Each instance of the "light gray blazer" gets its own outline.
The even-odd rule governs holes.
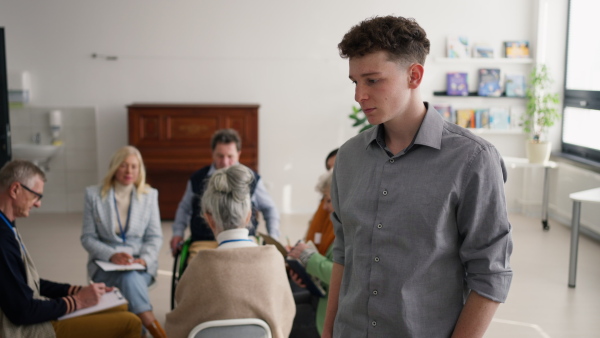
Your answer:
[[[100,195],[101,188],[97,186],[86,187],[83,221],[83,228],[81,238],[82,245],[89,253],[87,268],[89,278],[92,278],[99,267],[95,264],[93,260],[109,261],[110,257],[117,252],[116,247],[124,245],[122,238],[115,234],[116,212],[114,202],[114,191],[112,187],[104,199]],[[132,247],[134,256],[144,259],[147,264],[147,272],[156,278],[158,267],[158,256],[162,243],[162,233],[158,203],[158,191],[150,187],[146,194],[138,195],[134,186],[131,202],[131,211],[129,225],[129,229],[126,234],[126,245]]]

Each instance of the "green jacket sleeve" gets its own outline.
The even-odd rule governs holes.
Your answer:
[[[328,286],[329,285],[332,271],[333,263],[332,257],[333,253],[333,243],[328,249],[325,256],[318,253],[314,253],[310,258],[307,263],[306,269],[309,274],[318,278],[320,281]]]

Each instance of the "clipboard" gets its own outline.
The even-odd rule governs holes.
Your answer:
[[[122,271],[139,270],[143,270],[147,269],[143,265],[138,263],[134,263],[129,265],[121,265],[99,260],[94,260],[95,264],[99,266],[102,270],[107,271]]]
[[[56,320],[62,320],[81,316],[98,312],[117,306],[128,303],[125,298],[116,287],[113,291],[105,293],[100,300],[99,303],[93,306],[78,310],[62,316]]]
[[[266,244],[270,244],[275,245],[278,250],[283,256],[285,258],[287,257],[288,253],[288,252],[284,246],[278,241],[272,237],[267,234],[258,232],[260,233],[259,234],[263,239]]]
[[[320,282],[309,274],[307,272],[305,268],[299,260],[292,258],[287,258],[286,261],[291,270],[292,270],[297,274],[305,285],[307,290],[308,290],[314,295],[320,297],[326,297],[326,292],[320,284]]]

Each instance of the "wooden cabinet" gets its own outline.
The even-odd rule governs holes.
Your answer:
[[[210,144],[211,137],[216,130],[230,128],[237,130],[242,138],[242,151],[240,162],[258,172],[258,105],[177,104],[133,104],[128,106],[129,136],[129,143],[139,149],[143,157],[147,174],[147,182],[159,191],[159,204],[162,219],[173,219],[179,202],[185,190],[186,184],[191,174],[197,170],[212,163]]]

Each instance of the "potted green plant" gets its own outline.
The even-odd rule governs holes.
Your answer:
[[[360,127],[359,132],[357,133],[359,133],[372,127],[374,126],[370,124],[369,123],[364,113],[360,107],[352,106],[353,112],[348,117],[354,121],[353,126],[354,127]]]
[[[553,82],[546,65],[540,64],[534,67],[530,75],[530,84],[526,91],[527,105],[526,110],[521,119],[523,130],[530,135],[526,145],[526,150],[530,163],[542,163],[549,160],[551,147],[551,143],[546,139],[548,130],[551,127],[557,122],[560,117],[558,109],[559,97],[558,93],[549,93],[550,87]]]

